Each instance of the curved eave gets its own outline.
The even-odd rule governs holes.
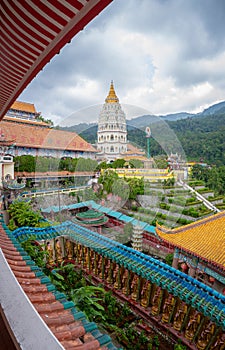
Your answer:
[[[215,242],[213,244],[207,240],[207,235],[209,235],[209,231],[206,231],[207,224],[219,221],[224,225],[225,220],[225,210],[212,216],[199,220],[195,222],[182,227],[179,227],[174,229],[170,229],[157,223],[156,228],[156,235],[165,242],[167,242],[171,246],[196,257],[210,264],[215,266],[224,271],[225,271],[224,256],[223,247],[223,243],[219,246],[219,242],[224,242],[224,226],[223,227],[223,231],[220,235],[221,241],[216,238],[215,232],[210,232],[211,240]],[[197,244],[199,244],[199,253],[196,247],[193,243],[196,237],[198,237]],[[199,228],[203,229],[201,237],[199,237],[199,232],[195,231]],[[201,247],[205,246],[204,250],[200,249],[200,243]],[[213,253],[209,253],[208,250],[212,250],[213,248]],[[222,255],[223,259],[220,259]],[[193,236],[193,232],[195,233]]]
[[[47,2],[36,0],[25,1],[21,0],[16,1],[2,0],[0,4],[1,20],[1,34],[0,43],[1,47],[0,56],[1,65],[0,104],[0,121],[16,99],[30,82],[39,72],[60,50],[65,45],[113,0],[74,0],[58,1],[50,0]]]
[[[156,232],[157,236],[165,242],[169,244],[171,247],[176,248],[183,252],[191,255],[195,257],[200,259],[200,260],[210,264],[220,269],[221,270],[225,271],[225,266],[211,259],[207,259],[207,258],[200,255],[195,252],[192,251],[186,248],[185,248],[181,245],[173,243],[171,243],[171,241],[158,235],[156,229]]]

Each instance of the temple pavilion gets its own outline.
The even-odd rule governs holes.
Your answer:
[[[1,123],[1,131],[7,140],[13,140],[15,146],[9,151],[12,156],[30,155],[35,156],[41,156],[59,158],[66,157],[73,158],[77,158],[81,157],[94,159],[96,155],[96,149],[77,134],[74,132],[54,129],[51,124],[44,122],[40,117],[40,113],[36,111],[35,105],[25,102],[15,101],[4,117],[3,121]]]
[[[191,276],[203,281],[204,283],[212,285],[213,288],[222,293],[225,294],[225,211],[224,211],[182,227],[170,229],[157,225],[156,229],[156,233],[161,240],[174,247],[173,268],[180,268]]]

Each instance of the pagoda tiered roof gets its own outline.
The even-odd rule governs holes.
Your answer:
[[[169,229],[158,224],[157,223],[156,232],[159,237],[170,244],[180,249],[218,266],[219,267],[225,270],[225,211],[224,211],[185,226],[173,229]]]

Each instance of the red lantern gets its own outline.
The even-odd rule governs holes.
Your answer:
[[[181,267],[183,271],[187,271],[188,267],[186,263],[182,263],[181,266]]]

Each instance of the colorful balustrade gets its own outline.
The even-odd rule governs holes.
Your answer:
[[[121,291],[124,295],[148,310],[150,318],[156,318],[161,324],[168,325],[176,332],[181,332],[186,341],[195,343],[198,349],[220,349],[213,346],[223,339],[225,327],[225,297],[204,284],[185,274],[151,257],[119,243],[72,222],[68,221],[57,226],[42,229],[20,228],[13,232],[14,237],[21,241],[35,234],[37,239],[45,240],[59,240],[61,245],[60,258],[71,259],[83,268],[90,274],[98,278],[113,289]],[[54,253],[53,259],[58,259],[60,254]]]

